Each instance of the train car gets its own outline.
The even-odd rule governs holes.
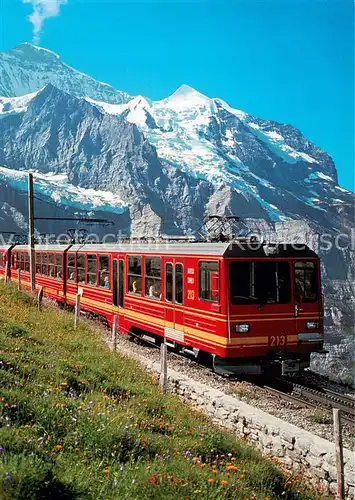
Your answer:
[[[43,287],[44,295],[74,306],[77,292],[81,294],[81,307],[106,318],[111,326],[116,314],[120,332],[148,337],[158,345],[164,338],[171,348],[203,359],[210,356],[215,372],[227,374],[259,374],[271,368],[281,369],[283,373],[297,372],[309,367],[311,352],[323,352],[323,308],[322,304],[319,257],[307,247],[282,244],[270,245],[241,240],[233,243],[136,243],[105,245],[88,244],[36,246],[36,287]],[[10,250],[11,279],[16,280],[20,268],[22,286],[30,289],[28,246],[16,246]]]

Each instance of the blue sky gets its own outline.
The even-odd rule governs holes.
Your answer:
[[[209,96],[223,98],[231,105],[260,117],[292,124],[301,130],[306,137],[331,154],[337,165],[340,184],[354,190],[354,9],[352,0],[302,0],[166,1],[69,0],[61,7],[60,16],[45,20],[39,44],[60,54],[64,61],[76,68],[131,94],[142,94],[154,99],[166,97],[184,82]],[[7,50],[21,43],[32,39],[32,26],[27,18],[32,9],[29,3],[23,4],[21,0],[1,0],[0,50]]]

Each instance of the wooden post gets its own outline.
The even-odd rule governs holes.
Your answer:
[[[43,286],[42,288],[41,286],[38,292],[37,299],[37,305],[38,311],[41,311],[42,309],[43,290]]]
[[[74,321],[74,328],[77,329],[79,321],[80,309],[80,305],[81,293],[77,293],[76,296],[75,314]]]
[[[114,315],[113,319],[112,332],[112,345],[113,351],[116,351],[117,349],[117,339],[119,323],[119,319],[118,315]]]
[[[10,267],[9,264],[9,260],[6,261],[5,270],[5,275],[4,280],[5,284],[9,284],[10,281],[9,276],[9,271]],[[7,258],[8,260],[8,255]]]
[[[161,345],[160,349],[161,357],[161,367],[160,384],[164,393],[168,392],[167,391],[167,345],[165,341],[164,339],[164,341]]]
[[[335,447],[336,461],[337,483],[337,500],[344,500],[344,473],[343,454],[342,439],[340,417],[340,410],[333,407],[333,413],[334,435]]]
[[[28,227],[28,243],[29,249],[30,279],[31,291],[35,292],[36,287],[35,286],[35,239],[34,216],[34,204],[33,181],[33,174],[28,172],[28,216],[29,220]]]
[[[21,270],[19,267],[17,271],[18,277],[18,289],[20,292],[21,288]]]

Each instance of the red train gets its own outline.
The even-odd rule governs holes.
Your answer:
[[[111,326],[114,315],[118,315],[120,332],[148,336],[158,344],[165,338],[170,347],[201,358],[212,357],[215,372],[258,374],[272,367],[281,367],[283,373],[300,371],[309,366],[311,352],[323,352],[323,308],[320,275],[320,260],[306,245],[298,248],[293,245],[268,245],[241,240],[234,243],[137,243],[102,245],[93,244],[36,246],[36,288],[44,287],[44,296],[74,306],[77,292],[82,291],[81,307],[106,318]],[[22,287],[30,289],[28,246],[0,247],[0,278],[6,276],[16,283],[20,268]]]

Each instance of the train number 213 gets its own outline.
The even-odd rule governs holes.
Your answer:
[[[282,346],[286,345],[286,337],[285,335],[281,335],[279,336],[270,336],[270,346]]]

